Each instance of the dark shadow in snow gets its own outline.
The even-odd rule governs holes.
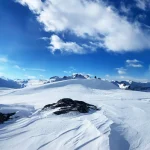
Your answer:
[[[109,138],[110,150],[129,150],[130,145],[129,144],[127,140],[118,132],[120,131],[117,131],[117,127],[118,125],[114,123],[115,124],[113,124],[110,126],[111,130]]]

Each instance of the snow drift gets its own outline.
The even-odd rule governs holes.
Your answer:
[[[7,113],[17,112],[16,117],[0,125],[0,150],[42,150],[52,149],[57,150],[65,149],[66,150],[78,149],[85,150],[90,149],[99,150],[97,149],[106,150],[150,150],[150,125],[150,93],[126,90],[121,90],[111,82],[95,79],[82,80],[76,79],[73,80],[67,80],[43,85],[35,87],[29,87],[21,89],[0,90],[0,112]],[[53,114],[54,110],[42,111],[41,110],[45,105],[54,103],[63,98],[70,98],[88,103],[96,106],[100,111],[91,111],[88,113],[81,114],[77,112],[69,112],[69,113],[57,116]]]

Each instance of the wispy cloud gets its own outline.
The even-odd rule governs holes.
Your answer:
[[[36,71],[45,72],[46,70],[45,69],[35,68],[23,68],[26,70]]]
[[[21,67],[17,65],[14,65],[14,68],[19,69],[21,69]]]
[[[6,75],[2,72],[0,72],[0,77],[4,76]]]
[[[5,57],[0,57],[0,62],[5,63],[9,62],[7,61],[9,60]]]
[[[122,75],[128,73],[126,71],[128,70],[122,67],[120,68],[116,68],[116,69],[118,73],[118,74]]]
[[[67,70],[63,71],[64,73],[68,74],[72,74],[77,70],[73,67],[69,67]]]
[[[40,78],[44,78],[44,75],[39,75]]]
[[[121,9],[120,7],[121,11],[122,12],[128,14],[131,10],[131,6],[126,6],[124,2],[121,2]]]
[[[50,50],[54,53],[56,50],[60,50],[62,52],[76,53],[81,54],[85,53],[84,49],[82,48],[84,47],[82,47],[76,43],[74,42],[65,42],[60,38],[56,35],[52,35],[50,45],[52,46],[49,46]]]
[[[135,0],[136,4],[137,7],[143,10],[146,10],[150,8],[150,0]]]
[[[29,75],[25,74],[27,75],[23,75],[28,79],[36,79],[36,76]]]
[[[17,65],[14,65],[14,68],[24,71],[30,70],[31,71],[36,71],[45,72],[46,70],[45,69],[37,68],[24,68]]]
[[[134,60],[126,60],[127,67],[130,67],[139,68],[143,67],[142,62],[136,59],[132,59]]]
[[[122,75],[114,76],[109,75],[109,77],[106,77],[106,79],[112,81],[110,80],[122,81],[129,80],[139,82],[150,82],[150,79],[147,79],[143,77],[144,78],[140,78],[133,76]]]

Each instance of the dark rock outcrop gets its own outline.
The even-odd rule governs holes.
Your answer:
[[[9,118],[10,120],[12,116],[16,114],[14,113],[10,113],[6,114],[0,113],[0,124],[4,123],[4,122],[9,120]]]
[[[44,107],[42,110],[48,110],[50,109],[61,108],[53,113],[57,115],[58,115],[67,113],[71,111],[76,111],[82,113],[88,113],[91,109],[94,110],[99,110],[96,106],[86,103],[82,101],[73,100],[69,98],[64,98],[60,100],[57,103],[49,104],[45,106]]]

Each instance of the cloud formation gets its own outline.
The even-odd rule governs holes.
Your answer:
[[[136,2],[136,6],[141,9],[144,10],[146,10],[150,8],[150,0],[135,0]]]
[[[37,68],[24,68],[17,65],[14,65],[14,68],[24,71],[29,70],[30,71],[34,71],[45,72],[46,70],[45,69]]]
[[[52,35],[50,45],[52,46],[48,47],[52,50],[53,54],[56,50],[60,50],[62,52],[67,52],[71,53],[69,52],[81,54],[85,53],[84,49],[79,45],[74,42],[65,42],[56,35]]]
[[[77,70],[73,67],[69,67],[67,70],[63,71],[64,73],[68,74],[72,74]]]
[[[23,75],[28,79],[36,79],[36,76],[29,75],[25,74],[27,75]]]
[[[142,62],[136,59],[132,59],[134,60],[126,60],[127,67],[130,67],[139,68],[143,67]]]
[[[9,60],[5,57],[0,57],[0,62],[5,63],[9,62],[7,61]]]
[[[15,0],[24,6],[28,6],[31,11],[35,14],[39,23],[43,24],[45,31],[49,32],[60,33],[64,32],[69,31],[78,37],[86,38],[88,40],[89,37],[92,37],[98,41],[100,45],[108,51],[121,52],[134,51],[138,51],[150,48],[150,36],[146,30],[142,30],[139,22],[129,22],[127,18],[119,15],[119,13],[111,6],[106,5],[103,1],[81,0],[46,0],[43,2],[39,0]],[[85,53],[82,47],[77,44],[78,43],[72,42],[65,42],[54,34],[51,38],[52,52],[53,52],[57,49],[64,51],[78,53]]]
[[[128,73],[126,71],[128,70],[122,67],[120,68],[116,68],[117,71],[119,75],[122,75]]]

